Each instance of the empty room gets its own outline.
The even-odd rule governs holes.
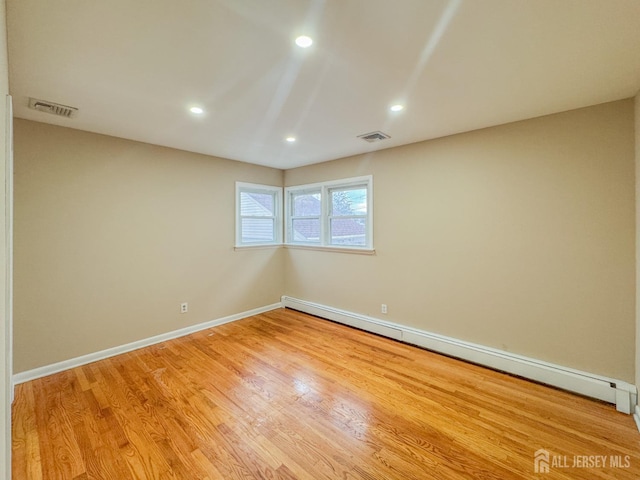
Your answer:
[[[640,0],[194,0],[90,1],[0,0],[1,177],[0,346],[0,479],[182,479],[640,479],[640,317],[638,307],[640,116]]]

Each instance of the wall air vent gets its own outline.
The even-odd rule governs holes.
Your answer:
[[[384,133],[379,131],[374,131],[376,132],[365,133],[367,134],[358,135],[358,138],[360,138],[370,143],[376,142],[390,138],[392,138],[390,136]]]
[[[29,108],[54,115],[69,118],[75,117],[79,109],[74,107],[58,104],[53,102],[31,98],[29,100]]]

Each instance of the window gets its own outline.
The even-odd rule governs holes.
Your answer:
[[[333,245],[350,246],[358,246],[363,247],[367,245],[367,220],[368,222],[367,193],[368,189],[366,185],[364,186],[344,187],[332,188],[328,190],[329,194],[330,207],[329,218],[329,243]]]
[[[368,176],[316,184],[285,188],[286,202],[286,244],[369,250],[373,250],[372,227],[372,177]]]
[[[236,246],[275,245],[282,243],[281,235],[282,229],[282,189],[277,187],[236,182]]]
[[[296,243],[321,244],[321,189],[315,189],[307,191],[300,191],[292,192],[290,197],[291,205],[291,241]]]

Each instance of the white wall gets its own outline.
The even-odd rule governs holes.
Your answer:
[[[7,282],[7,259],[5,255],[6,247],[6,214],[5,167],[7,162],[5,144],[6,95],[8,94],[8,62],[6,36],[6,0],[0,0],[0,135],[3,139],[0,150],[0,480],[9,479],[11,475],[10,460],[11,431],[10,424],[11,415],[10,408],[10,369],[9,348],[10,336],[8,332],[9,325],[5,313],[5,306],[8,299],[6,294]]]

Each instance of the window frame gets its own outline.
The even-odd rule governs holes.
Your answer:
[[[374,252],[373,231],[373,176],[369,175],[344,179],[285,187],[284,192],[284,228],[285,232],[284,245],[289,247],[328,250],[351,251],[361,253],[370,253]],[[293,236],[293,219],[305,217],[293,217],[293,194],[315,193],[319,191],[321,196],[320,231],[320,243],[294,241]],[[367,215],[339,216],[334,216],[332,210],[331,191],[354,189],[358,187],[365,187],[367,194]],[[331,219],[336,218],[366,218],[365,245],[343,245],[331,243]]]
[[[254,247],[281,246],[283,237],[283,191],[282,187],[242,182],[236,182],[235,197],[235,221],[236,225],[235,240],[235,248]],[[245,218],[273,219],[274,231],[274,237],[272,241],[258,242],[242,242],[242,220]],[[271,194],[274,200],[272,216],[261,216],[241,215],[241,193]]]

